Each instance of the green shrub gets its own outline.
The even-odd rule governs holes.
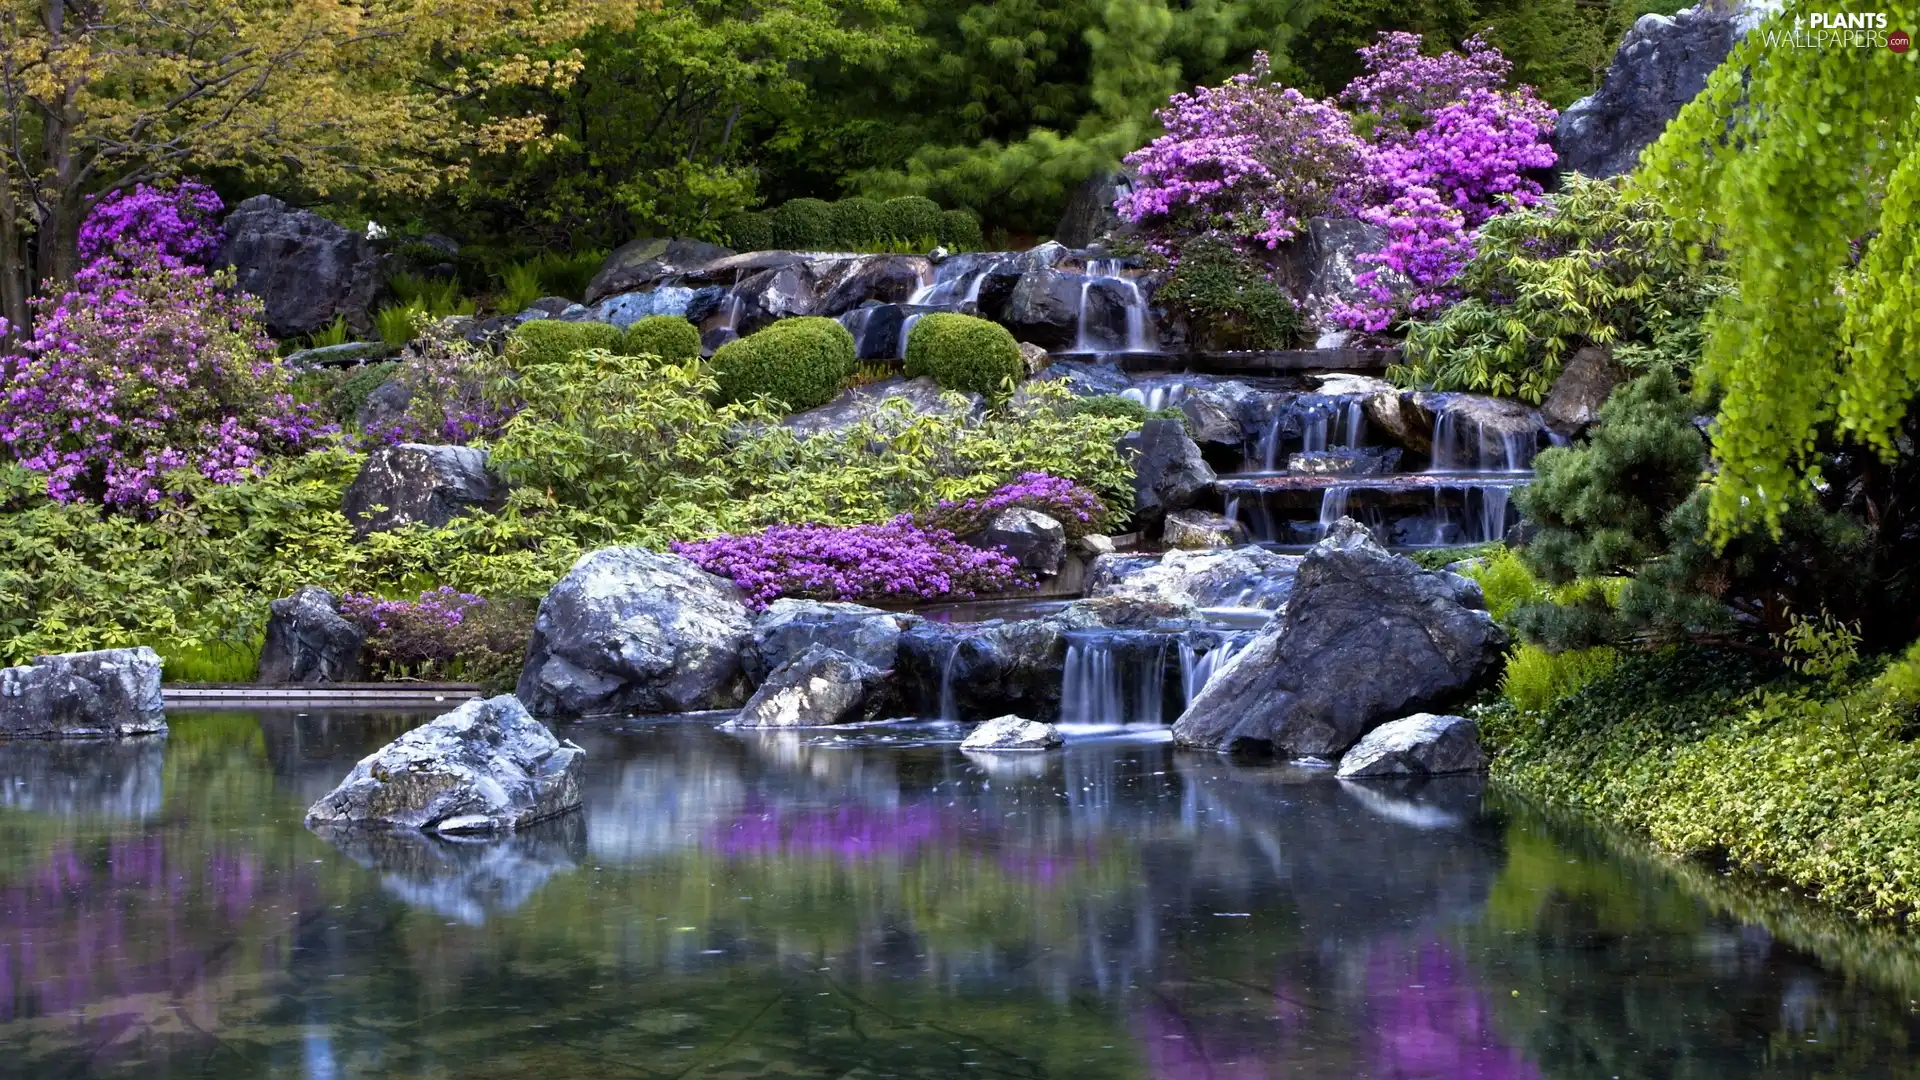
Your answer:
[[[1025,373],[1025,363],[1015,339],[1007,329],[992,321],[954,313],[931,313],[917,320],[909,333],[904,372],[910,378],[930,374],[944,389],[993,395],[1002,393],[1010,382],[1018,382]]]
[[[386,343],[392,345],[405,345],[418,335],[421,324],[429,318],[425,309],[415,304],[400,305],[386,305],[375,311],[373,318],[376,334]]]
[[[334,421],[344,425],[352,423],[371,394],[395,375],[400,365],[393,360],[359,365],[352,369],[346,376],[325,398],[325,408]]]
[[[1205,348],[1219,350],[1290,349],[1302,331],[1302,318],[1287,293],[1272,280],[1269,272],[1225,239],[1209,234],[1197,238],[1183,246],[1178,266],[1155,296],[1155,302],[1186,317],[1195,340]]]
[[[716,351],[709,363],[721,401],[746,401],[762,394],[784,404],[789,411],[809,409],[830,401],[857,367],[851,332],[836,320],[818,317],[784,319],[744,338],[729,342]]]
[[[942,213],[937,203],[923,196],[905,196],[887,200],[883,205],[885,227],[892,240],[904,245],[928,245],[937,242],[942,222]]]
[[[806,251],[826,250],[834,246],[834,216],[831,204],[816,198],[800,198],[783,203],[772,214],[772,239],[774,247],[787,250]]]
[[[429,278],[409,271],[391,275],[387,284],[401,306],[419,309],[434,319],[455,315],[473,314],[475,307],[471,300],[462,300],[459,295],[459,281],[452,279]]]
[[[1463,296],[1431,320],[1412,323],[1405,344],[1405,363],[1392,369],[1388,376],[1404,385],[1512,396],[1534,403],[1542,401],[1571,352],[1587,344],[1612,345],[1614,359],[1633,371],[1661,365],[1686,370],[1700,353],[1706,309],[1730,288],[1720,262],[1695,258],[1675,232],[1675,224],[1651,197],[1627,197],[1621,179],[1595,180],[1573,175],[1562,191],[1537,204],[1493,217],[1480,229],[1475,256],[1451,283]]]
[[[606,260],[608,253],[605,249],[590,248],[572,252],[545,251],[534,257],[530,263],[542,290],[542,295],[562,297],[578,301],[584,300],[589,284]]]
[[[1539,713],[1613,670],[1619,661],[1619,654],[1614,648],[1604,646],[1552,653],[1536,645],[1523,644],[1509,656],[1500,684],[1501,693],[1515,708],[1524,712]]]
[[[622,337],[619,350],[629,355],[646,355],[657,356],[667,360],[683,360],[697,358],[701,353],[701,340],[699,330],[690,322],[681,316],[655,315],[642,318],[627,328]]]
[[[1069,409],[1076,415],[1082,415],[1127,420],[1137,427],[1145,423],[1149,416],[1149,412],[1143,403],[1132,398],[1116,394],[1104,394],[1076,398]]]
[[[547,294],[539,278],[537,268],[530,263],[519,263],[506,267],[501,274],[501,287],[494,300],[496,310],[502,314],[516,314],[525,310]]]
[[[511,366],[520,370],[539,365],[553,363],[576,351],[588,349],[619,350],[622,345],[622,332],[611,324],[596,322],[567,322],[551,319],[537,319],[523,323],[511,332],[506,347],[506,356]]]
[[[737,251],[757,251],[774,248],[774,231],[771,215],[763,212],[742,211],[727,217],[722,225],[727,244]]]
[[[863,197],[851,197],[831,203],[834,246],[849,251],[875,251],[882,247],[888,239],[886,231],[882,204],[876,200]]]
[[[938,235],[939,243],[953,251],[977,251],[985,247],[979,218],[971,209],[947,210],[941,214]]]
[[[310,335],[308,341],[308,348],[320,348],[344,344],[353,339],[344,316],[337,316],[328,326]]]

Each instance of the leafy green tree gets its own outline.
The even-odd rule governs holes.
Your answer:
[[[1795,505],[1806,504],[1823,483],[1817,436],[1828,423],[1891,460],[1898,455],[1896,434],[1920,383],[1920,159],[1920,54],[1880,48],[1794,48],[1778,43],[1787,21],[1778,16],[1748,35],[1644,157],[1639,181],[1683,223],[1703,222],[1685,235],[1723,250],[1737,289],[1715,303],[1699,376],[1723,396],[1712,445],[1718,467],[1708,514],[1717,541],[1758,523],[1779,535]],[[1892,27],[1920,26],[1920,3],[1904,0],[1882,6]]]

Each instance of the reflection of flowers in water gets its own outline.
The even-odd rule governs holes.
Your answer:
[[[931,843],[952,843],[963,829],[960,822],[927,805],[871,807],[854,806],[825,810],[786,810],[769,806],[747,809],[717,829],[710,846],[724,855],[831,855],[849,863],[910,854]]]
[[[211,966],[238,921],[263,905],[262,871],[254,857],[216,850],[189,865],[170,859],[159,836],[111,840],[99,848],[82,851],[63,844],[33,871],[0,889],[0,1021],[61,1013],[133,995],[175,995],[215,974]],[[96,1015],[97,1035],[110,1037],[142,1018],[136,1015]]]
[[[1371,1038],[1376,1077],[1386,1080],[1444,1077],[1454,1080],[1540,1080],[1538,1071],[1514,1049],[1502,1043],[1494,1029],[1489,1002],[1473,982],[1464,962],[1453,951],[1437,942],[1430,942],[1407,953],[1377,947],[1368,963]]]

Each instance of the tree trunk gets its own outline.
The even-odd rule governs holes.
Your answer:
[[[0,343],[23,337],[30,333],[30,310],[26,301],[31,292],[30,264],[20,217],[20,208],[8,178],[0,175],[0,319],[5,319],[10,326],[9,334],[0,334]]]

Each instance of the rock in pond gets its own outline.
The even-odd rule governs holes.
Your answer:
[[[452,833],[512,830],[580,807],[579,776],[583,751],[558,739],[510,694],[484,700],[475,699],[425,725],[412,730],[361,760],[340,784],[310,807],[305,820],[309,826],[369,825]]]
[[[342,510],[360,537],[417,523],[439,528],[468,510],[495,508],[506,493],[487,470],[487,452],[479,447],[404,443],[373,450],[343,498]]]
[[[1063,740],[1057,729],[1051,724],[1028,720],[1018,716],[1008,715],[985,721],[976,727],[966,736],[961,745],[963,751],[989,751],[996,752],[1045,750],[1062,745]]]
[[[1341,758],[1336,775],[1343,778],[1476,772],[1486,769],[1489,760],[1480,745],[1476,723],[1466,717],[1420,713],[1384,724],[1367,734]]]
[[[1380,547],[1365,527],[1343,517],[1303,559],[1285,613],[1272,621],[1198,693],[1173,728],[1180,745],[1227,750],[1243,743],[1265,744],[1290,757],[1339,755],[1384,720],[1462,697],[1496,672],[1507,639],[1487,612],[1477,584],[1445,571],[1429,571]]]
[[[1012,507],[997,512],[984,529],[963,538],[972,547],[1002,550],[1024,569],[1049,577],[1057,575],[1061,570],[1066,554],[1065,532],[1061,523],[1050,516],[1028,508]]]
[[[584,555],[542,600],[516,693],[534,714],[572,717],[629,713],[677,713],[738,707],[747,698],[748,684],[739,655],[752,626],[742,594],[732,582],[707,573],[682,556],[634,548],[608,548]]]
[[[775,728],[818,727],[877,719],[887,704],[890,671],[881,670],[827,646],[817,644],[773,671],[740,711],[733,723],[740,728]]]
[[[339,614],[339,602],[331,591],[315,586],[304,586],[288,597],[270,601],[270,613],[259,663],[257,682],[269,684],[317,684],[355,682],[366,677],[362,656],[364,632]]]
[[[874,668],[885,670],[894,668],[903,621],[913,618],[857,604],[784,598],[774,601],[754,619],[750,636],[741,647],[741,663],[746,674],[756,685],[766,680],[771,672],[820,644]]]
[[[98,738],[160,733],[167,731],[161,691],[162,660],[151,648],[140,647],[40,656],[32,664],[0,669],[0,738]]]

